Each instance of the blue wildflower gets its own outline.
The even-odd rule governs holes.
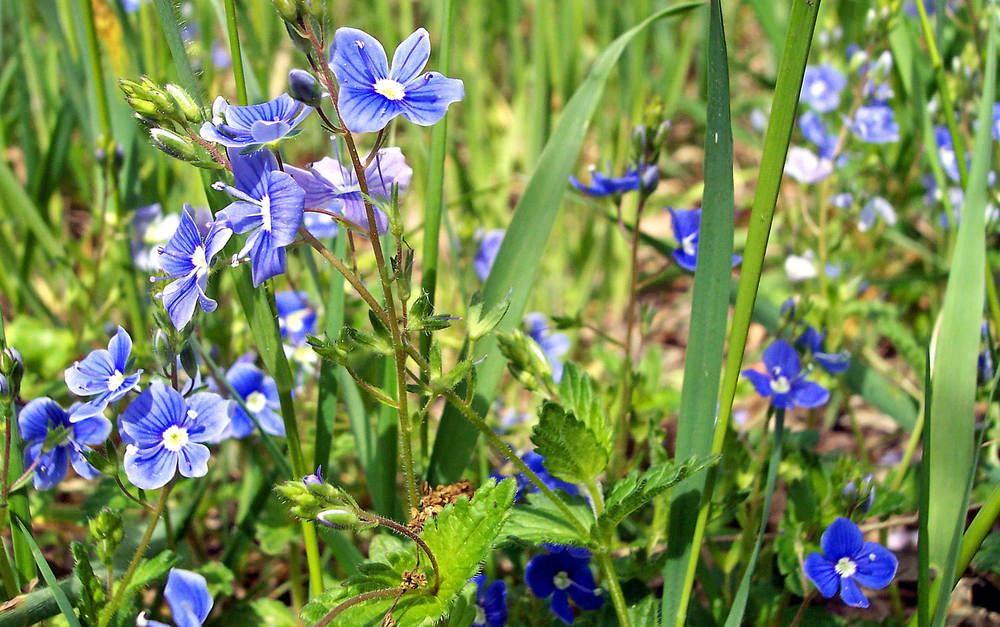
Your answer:
[[[839,516],[824,532],[821,539],[822,553],[811,553],[806,559],[804,565],[805,573],[824,597],[831,598],[839,591],[842,600],[851,607],[866,608],[870,605],[868,601],[857,584],[873,589],[885,588],[895,576],[898,562],[894,554],[877,543],[864,541],[862,532],[856,524]]]
[[[473,622],[473,627],[505,627],[507,618],[507,591],[505,582],[497,579],[486,586],[486,574],[478,574],[470,580],[477,584],[476,617]]]
[[[667,210],[671,216],[671,224],[675,239],[680,247],[672,251],[672,255],[679,266],[688,271],[694,272],[696,268],[697,255],[699,243],[701,209],[683,210],[677,210],[668,206]],[[740,263],[741,259],[740,255],[734,254],[732,263],[734,267]]]
[[[450,103],[464,99],[464,83],[459,79],[448,78],[435,71],[418,75],[427,62],[430,52],[429,33],[422,28],[416,30],[396,48],[390,69],[383,46],[370,35],[361,30],[350,28],[337,28],[331,50],[329,63],[339,85],[339,112],[345,125],[351,132],[360,133],[382,130],[395,116],[402,114],[408,121],[421,126],[433,125],[444,116]]]
[[[280,401],[275,381],[254,365],[246,362],[237,362],[227,371],[226,378],[231,387],[239,396],[265,432],[271,435],[285,436],[284,424],[279,414],[280,408]],[[221,440],[228,437],[243,438],[251,434],[255,427],[254,423],[241,406],[235,405],[230,425],[220,437]]]
[[[121,4],[124,12],[130,14],[136,13],[140,9],[142,4],[150,0],[121,0]]]
[[[565,624],[571,625],[574,620],[574,613],[569,604],[570,598],[582,610],[596,610],[603,606],[604,598],[597,592],[595,580],[589,566],[591,553],[586,549],[564,545],[547,544],[543,546],[549,553],[536,556],[530,560],[525,570],[525,580],[533,594],[540,599],[551,598],[550,605],[552,612]]]
[[[807,348],[812,355],[814,361],[831,374],[839,374],[846,371],[850,365],[850,354],[847,350],[836,353],[831,353],[824,351],[823,346],[825,335],[811,326],[807,326],[805,330],[796,340],[796,345]]]
[[[799,117],[799,125],[804,138],[816,146],[820,156],[827,159],[832,159],[837,143],[837,136],[827,132],[825,123],[821,117],[813,111],[807,111]]]
[[[793,347],[783,340],[774,340],[765,350],[762,359],[767,370],[767,374],[751,369],[742,370],[742,376],[749,379],[759,394],[764,397],[772,397],[772,406],[781,409],[791,409],[795,407],[813,408],[824,405],[829,399],[830,393],[819,384],[805,379],[810,371],[802,371],[798,355]]]
[[[483,233],[474,262],[474,268],[481,281],[486,281],[494,263],[505,234],[505,229],[495,229]]]
[[[110,339],[107,349],[98,349],[91,352],[82,361],[78,361],[64,371],[64,379],[71,392],[78,396],[91,396],[95,397],[73,412],[73,421],[101,413],[108,405],[119,400],[138,385],[142,370],[138,370],[131,374],[127,374],[131,366],[130,354],[132,347],[132,341],[128,333],[119,326],[115,335]]]
[[[279,171],[276,159],[270,151],[261,151],[245,156],[235,147],[227,151],[232,164],[236,188],[217,182],[212,188],[226,191],[237,199],[226,207],[222,213],[233,231],[242,234],[252,231],[239,254],[240,258],[250,253],[253,284],[255,288],[268,279],[286,272],[286,255],[284,247],[293,242],[303,221],[304,200],[305,194],[288,173]]]
[[[292,344],[299,345],[303,344],[306,340],[307,335],[315,333],[316,319],[316,311],[309,306],[307,293],[303,291],[296,292],[291,290],[279,292],[275,295],[279,324],[282,338],[290,340]]]
[[[211,392],[201,392],[184,399],[179,393],[159,382],[155,382],[127,407],[120,418],[119,431],[127,445],[124,460],[124,470],[130,482],[137,487],[147,490],[160,488],[172,480],[176,472],[186,477],[200,477],[206,475],[209,451],[203,442],[215,442],[229,423],[234,404]]]
[[[825,64],[818,66],[808,66],[805,70],[800,95],[800,99],[808,104],[815,110],[819,112],[828,112],[837,109],[840,105],[840,96],[847,83],[846,77],[832,65]]]
[[[807,148],[796,146],[789,148],[784,171],[798,181],[807,184],[813,184],[819,182],[833,174],[833,162],[828,158],[818,156]]]
[[[525,315],[524,322],[530,337],[541,347],[551,366],[553,382],[560,383],[563,372],[563,364],[562,357],[570,351],[570,340],[565,334],[551,330],[544,314],[537,312],[533,312]]]
[[[311,165],[308,170],[288,166],[286,170],[305,192],[304,207],[331,210],[342,213],[347,220],[368,231],[367,214],[354,167],[346,167],[337,159],[326,157]],[[398,147],[390,147],[378,151],[375,157],[365,170],[369,196],[387,204],[391,198],[393,186],[397,186],[400,195],[406,190],[411,180],[412,170]],[[379,208],[373,207],[376,218],[376,226],[379,234],[385,233],[388,228],[388,217]]]
[[[211,48],[211,55],[212,65],[218,70],[224,70],[229,68],[232,63],[231,53],[227,45],[219,39],[214,39]]]
[[[596,170],[596,166],[591,166],[590,170],[591,178],[591,184],[587,186],[574,176],[571,175],[569,180],[572,186],[584,194],[595,197],[601,197],[620,194],[639,189],[641,181],[639,169],[631,169],[620,177],[610,177]]]
[[[897,220],[895,212],[891,204],[885,199],[879,196],[874,196],[865,204],[861,211],[858,226],[859,230],[863,232],[868,230],[874,226],[877,217],[881,216],[888,226],[894,226]]]
[[[315,472],[309,475],[306,475],[302,480],[305,485],[320,485],[324,483],[322,476],[322,466],[318,465]]]
[[[27,467],[35,467],[33,481],[34,487],[39,490],[49,490],[66,476],[70,464],[81,477],[92,479],[100,474],[85,458],[84,453],[90,450],[89,445],[99,445],[104,443],[111,431],[111,423],[102,415],[78,416],[76,411],[82,406],[78,405],[67,412],[49,397],[32,399],[18,414],[18,425],[22,439],[25,443],[24,462]]]
[[[205,122],[200,129],[200,134],[203,139],[221,144],[229,148],[247,149],[253,147],[259,148],[274,144],[295,134],[293,130],[312,112],[313,108],[291,98],[286,92],[273,100],[259,104],[244,106],[230,105],[223,97],[218,97],[213,104],[213,118],[211,122]]]
[[[579,495],[579,490],[577,486],[553,477],[544,466],[545,457],[533,451],[524,454],[521,459],[538,477],[548,487],[553,490],[561,489],[573,496]],[[515,478],[517,485],[517,501],[521,498],[525,492],[533,493],[538,492],[538,488],[523,474],[519,473]],[[497,477],[498,482],[503,477]]]
[[[176,627],[199,627],[204,623],[212,609],[214,603],[207,587],[207,583],[204,577],[196,573],[181,569],[171,568],[164,591],[164,595],[170,608],[173,622]],[[135,623],[153,627],[170,627],[158,621],[146,620],[142,613]]]
[[[845,118],[845,123],[851,132],[863,142],[876,144],[891,143],[899,140],[899,128],[894,116],[893,110],[885,104],[877,103],[859,107],[856,111],[853,120]]]
[[[960,181],[960,175],[959,164],[950,133],[947,127],[937,124],[934,128],[936,144],[940,163],[945,172],[951,180],[956,182]]]
[[[157,272],[160,268],[157,251],[159,246],[165,245],[176,230],[180,220],[180,215],[173,213],[164,214],[159,203],[137,208],[131,221],[130,250],[133,261],[139,269],[145,272]]]
[[[853,194],[849,192],[843,192],[834,196],[831,200],[833,205],[841,209],[847,209],[853,204],[854,198]]]
[[[210,313],[216,309],[217,303],[206,295],[207,280],[212,262],[216,254],[222,250],[233,234],[225,218],[211,222],[205,234],[197,227],[192,209],[185,203],[177,229],[166,245],[159,248],[159,266],[166,275],[153,280],[173,280],[159,295],[172,322],[177,330],[182,330],[193,316],[196,301],[204,311]]]

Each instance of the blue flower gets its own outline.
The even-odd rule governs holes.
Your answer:
[[[164,591],[164,595],[170,608],[173,622],[176,627],[198,627],[202,625],[213,608],[213,600],[208,590],[205,578],[197,573],[181,569],[171,568]],[[146,620],[142,613],[135,623],[153,627],[169,627],[169,625],[156,621]]]
[[[315,333],[316,317],[316,311],[309,306],[307,293],[303,291],[297,292],[289,290],[276,293],[275,297],[279,323],[282,338],[290,340],[295,345],[303,344],[306,340],[307,335]]]
[[[345,126],[354,133],[374,132],[382,129],[400,113],[409,121],[421,126],[433,125],[444,116],[450,103],[464,99],[464,85],[462,80],[447,78],[436,71],[418,75],[429,59],[430,47],[428,31],[422,28],[416,30],[396,48],[390,69],[383,46],[370,35],[361,30],[350,28],[337,28],[331,50],[329,63],[339,85],[339,111]]]
[[[74,412],[72,420],[76,421],[100,413],[109,405],[124,397],[129,391],[138,386],[141,370],[128,374],[131,365],[130,355],[132,347],[132,341],[128,333],[119,325],[116,333],[109,341],[107,350],[103,349],[94,350],[81,361],[76,362],[64,371],[64,379],[71,392],[79,396],[91,396],[95,397]]]
[[[817,111],[822,112],[828,112],[837,109],[840,105],[840,95],[847,83],[846,77],[832,65],[825,64],[818,66],[808,66],[805,70],[800,95],[800,99],[804,101]]]
[[[477,584],[476,617],[473,623],[473,627],[505,627],[507,618],[507,593],[505,581],[497,580],[486,586],[486,574],[479,574],[471,579]]]
[[[221,70],[228,69],[232,63],[231,53],[228,47],[223,41],[217,39],[213,41],[211,48],[211,56],[212,64],[216,69]]]
[[[18,413],[18,425],[22,439],[25,443],[24,462],[27,468],[37,464],[33,479],[34,487],[39,490],[49,490],[66,476],[69,463],[81,477],[92,479],[101,474],[85,458],[83,453],[90,450],[89,445],[99,445],[104,443],[111,431],[111,423],[102,415],[79,416],[76,412],[80,405],[67,412],[50,398],[43,397],[32,400]]]
[[[125,13],[131,14],[137,12],[140,8],[143,2],[148,2],[148,0],[121,0],[122,7]]]
[[[541,600],[551,596],[550,606],[554,614],[565,624],[573,624],[574,614],[569,604],[569,598],[582,610],[596,610],[603,606],[604,600],[596,590],[596,584],[589,567],[591,553],[585,549],[564,545],[556,545],[542,545],[549,553],[536,556],[530,560],[525,570],[525,579],[532,593]]]
[[[367,214],[354,167],[346,167],[337,159],[325,157],[305,170],[289,166],[286,170],[305,192],[305,207],[332,210],[342,213],[346,219],[368,230]],[[406,190],[411,180],[412,172],[398,146],[379,150],[372,162],[365,169],[369,196],[387,204],[391,200],[393,186],[398,186],[400,195]],[[382,235],[388,228],[388,217],[379,208],[373,207],[375,213],[377,230]]]
[[[945,172],[951,180],[956,182],[960,181],[960,175],[959,164],[950,133],[947,127],[940,125],[936,125],[934,129],[939,160],[941,165]]]
[[[305,485],[320,485],[324,483],[322,476],[322,466],[318,465],[314,473],[304,476],[302,480]]]
[[[874,196],[865,204],[861,211],[858,226],[859,230],[863,232],[868,230],[873,227],[876,221],[877,217],[881,216],[888,226],[894,226],[896,222],[896,215],[894,210],[890,203],[885,199],[879,196]]]
[[[551,366],[553,382],[560,383],[563,372],[563,364],[562,357],[570,351],[570,340],[565,334],[550,330],[547,319],[544,314],[533,312],[525,315],[524,322],[530,337],[541,347]]]
[[[826,127],[825,123],[819,115],[813,111],[807,111],[799,117],[799,125],[804,138],[816,146],[820,156],[827,159],[832,159],[837,142],[836,135],[828,133]]]
[[[548,487],[553,490],[561,489],[573,496],[579,495],[579,490],[577,486],[553,477],[544,466],[545,457],[531,450],[522,456],[522,460],[538,477]],[[518,486],[516,500],[520,500],[525,492],[534,493],[540,490],[524,474],[520,473],[515,477]]]
[[[814,184],[828,178],[833,172],[833,163],[829,158],[819,157],[814,153],[806,148],[795,146],[789,148],[784,171],[798,181],[807,184]]]
[[[851,132],[863,142],[876,144],[891,143],[899,140],[899,128],[894,116],[893,110],[885,104],[875,103],[857,108],[853,121],[845,118],[845,123]]]
[[[237,148],[229,148],[228,153],[232,164],[236,188],[217,182],[212,188],[226,191],[237,199],[221,212],[234,232],[242,234],[252,231],[239,254],[240,258],[250,253],[253,284],[256,288],[269,278],[283,274],[286,269],[286,255],[284,247],[293,242],[302,224],[305,194],[288,173],[279,171],[276,159],[270,151],[261,151],[243,156]]]
[[[823,554],[813,552],[807,556],[804,565],[805,573],[825,598],[832,598],[839,591],[842,600],[851,607],[866,608],[870,605],[868,601],[857,584],[873,589],[885,588],[893,580],[899,563],[894,554],[879,544],[872,542],[864,542],[863,535],[859,527],[848,519],[839,516],[824,532],[821,539]]]
[[[591,184],[587,186],[574,176],[571,175],[569,180],[572,186],[584,194],[595,197],[601,197],[620,194],[639,189],[641,181],[640,172],[636,169],[630,170],[620,177],[610,177],[596,170],[592,165],[590,169],[591,179]]]
[[[853,204],[854,198],[853,194],[849,192],[843,192],[834,196],[831,200],[833,205],[841,209],[847,209]]]
[[[274,380],[252,364],[245,362],[237,362],[227,371],[226,378],[230,385],[243,401],[263,430],[270,435],[285,436],[284,424],[279,414],[280,404],[277,388]],[[222,440],[227,437],[243,438],[251,434],[255,427],[254,423],[244,410],[237,404],[234,408],[230,427],[221,436]]]
[[[179,393],[159,382],[155,382],[128,406],[120,418],[119,431],[126,446],[124,465],[126,475],[132,484],[144,490],[157,489],[167,484],[177,472],[186,477],[200,477],[206,475],[209,450],[202,442],[214,442],[228,425],[233,411],[233,403],[211,392],[201,392],[184,399]]]
[[[741,375],[750,380],[759,394],[765,398],[773,395],[772,406],[781,409],[790,409],[796,407],[812,408],[824,405],[829,399],[830,393],[819,384],[804,379],[810,371],[802,371],[798,355],[793,347],[783,340],[774,340],[765,350],[762,359],[767,370],[766,374],[750,369],[743,370]]]
[[[474,262],[474,268],[481,281],[486,281],[491,270],[505,235],[505,229],[496,229],[485,232],[481,237],[478,250]]]
[[[994,140],[1000,141],[1000,103],[994,103],[993,110],[993,120],[992,133]]]
[[[164,215],[160,204],[158,203],[137,208],[131,221],[130,251],[134,262],[139,269],[145,272],[154,272],[160,270],[159,258],[157,253],[158,247],[167,243],[179,224],[181,217],[177,214],[171,213]]]
[[[153,280],[173,280],[159,295],[172,322],[177,330],[182,330],[194,315],[196,301],[204,311],[210,313],[216,309],[217,303],[206,295],[207,280],[211,264],[216,254],[222,250],[233,234],[225,218],[211,222],[204,237],[197,226],[191,206],[185,203],[177,229],[165,246],[159,248],[159,266],[166,275]]]
[[[200,129],[200,134],[203,139],[221,144],[229,148],[245,149],[251,147],[260,148],[267,145],[272,145],[287,137],[294,136],[293,129],[298,125],[312,112],[313,108],[295,100],[285,92],[273,100],[255,105],[241,106],[230,105],[224,98],[218,96],[213,105],[213,122],[205,122]]]
[[[831,353],[823,351],[823,343],[826,335],[821,333],[811,326],[807,326],[805,330],[796,341],[796,345],[806,347],[811,353],[814,361],[831,374],[838,374],[846,371],[850,365],[850,354],[847,350],[836,353]]]
[[[671,252],[676,262],[684,269],[691,272],[695,272],[699,240],[701,209],[683,210],[677,210],[668,206],[667,210],[671,216],[671,224],[675,239],[680,247]],[[734,253],[732,263],[734,267],[740,263],[741,257]]]

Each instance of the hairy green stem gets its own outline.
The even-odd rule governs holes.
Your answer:
[[[235,4],[234,0],[225,0],[225,11],[231,58],[234,75],[238,104],[242,106],[248,105],[248,99],[243,65],[237,25],[236,12]]]
[[[611,549],[609,536],[601,539],[603,545],[602,549],[594,554],[611,597],[619,623],[620,627],[631,627],[631,622],[622,590],[609,553]],[[604,501],[603,494],[595,480],[592,479],[585,484],[594,507],[595,520],[604,512]]]

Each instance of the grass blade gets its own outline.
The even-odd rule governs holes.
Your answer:
[[[13,519],[17,527],[17,531],[28,545],[35,561],[48,587],[52,592],[61,612],[70,627],[81,627],[78,619],[74,612],[71,604],[64,591],[60,586],[37,544],[30,533],[17,518]]]

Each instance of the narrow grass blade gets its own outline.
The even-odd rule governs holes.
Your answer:
[[[202,107],[201,91],[188,58],[178,26],[180,22],[171,0],[154,0],[162,31],[178,74],[180,86],[184,88],[195,100],[198,105]]]
[[[510,292],[511,306],[498,330],[510,330],[519,324],[573,167],[577,160],[588,125],[599,103],[609,76],[625,48],[634,37],[658,19],[680,15],[705,4],[701,2],[687,2],[659,11],[621,35],[601,53],[587,77],[568,102],[515,209],[514,215],[483,290],[484,307],[488,308],[502,301]],[[458,479],[467,464],[478,435],[477,430],[449,405],[442,418],[431,457],[429,472],[431,481],[450,482]],[[478,367],[477,395],[473,406],[480,415],[485,415],[502,374],[505,362],[491,336],[476,344],[475,359],[486,358]]]
[[[33,557],[48,587],[52,592],[63,616],[70,627],[80,627],[80,623],[66,594],[60,586],[44,556],[30,533],[19,520],[14,519],[17,531],[29,546]]]
[[[318,387],[318,399],[315,420],[315,434],[313,466],[322,465],[326,468],[331,468],[330,452],[332,444],[333,431],[339,395],[338,372],[343,370],[342,366],[324,360],[320,367]],[[333,273],[327,285],[323,314],[324,331],[329,338],[337,338],[344,323],[344,277],[339,273]],[[334,243],[333,253],[343,259],[346,247],[346,235],[340,234]],[[355,433],[356,442],[359,452],[359,459],[363,459],[361,455],[362,443]]]
[[[40,210],[19,182],[5,161],[0,160],[0,195],[4,200],[0,207],[4,207],[4,214],[13,221],[21,224],[33,233],[41,246],[52,260],[62,260],[65,256],[65,247],[57,239],[49,227]]]

